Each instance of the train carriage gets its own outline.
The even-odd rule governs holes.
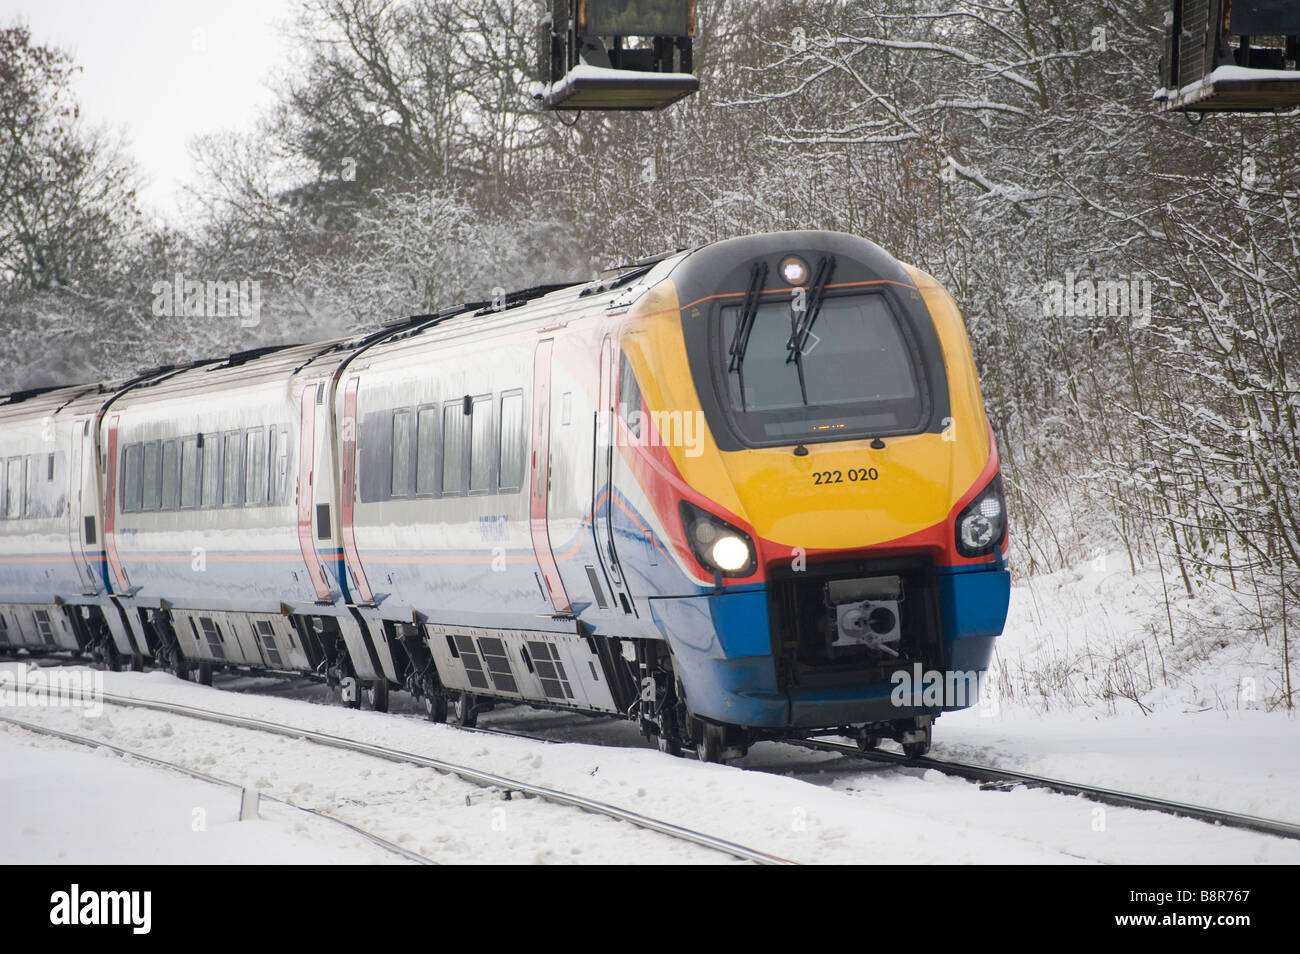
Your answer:
[[[472,723],[480,708],[507,701],[632,717],[669,752],[691,745],[710,761],[736,756],[757,738],[853,731],[868,745],[887,735],[924,752],[937,714],[971,704],[1007,610],[1006,523],[995,441],[984,413],[968,339],[953,300],[933,279],[858,237],[822,232],[788,232],[734,239],[646,261],[604,281],[542,288],[402,322],[362,337],[205,362],[135,381],[90,416],[105,464],[95,501],[68,497],[63,527],[80,506],[99,506],[104,518],[103,587],[128,627],[132,648],[183,673],[195,665],[320,672],[346,695],[382,707],[389,688],[406,688],[425,700],[431,718]],[[36,406],[0,432],[2,454],[28,455]],[[41,598],[39,580],[4,571],[0,603]]]

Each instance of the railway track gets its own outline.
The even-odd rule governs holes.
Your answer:
[[[853,758],[904,767],[930,769],[979,783],[985,787],[1024,787],[1044,789],[1065,795],[1082,797],[1106,805],[1152,811],[1300,841],[1300,825],[1292,823],[1078,783],[1025,773],[930,757],[909,758],[901,754],[873,750],[863,752],[855,744],[816,739],[805,740],[791,740],[789,744],[813,750],[837,753]]]
[[[107,692],[98,697],[104,703],[122,707],[143,709],[312,742],[322,746],[366,755],[391,762],[428,768],[481,787],[540,799],[549,803],[580,809],[744,861],[764,865],[788,865],[796,862],[718,837],[597,800],[518,780],[424,755],[280,723],[176,703],[170,703]]]
[[[902,754],[878,750],[862,751],[857,745],[822,739],[789,740],[785,744],[898,767],[931,769],[980,784],[982,788],[1037,788],[1068,796],[1082,797],[1100,804],[1161,813],[1292,840],[1300,840],[1300,824],[1005,769],[931,757],[908,758]],[[356,744],[392,753],[391,761],[408,761],[443,771],[483,786],[532,794],[532,786],[473,769],[365,743]],[[694,832],[689,833],[707,840],[697,843],[751,862],[770,864],[789,864],[793,862]],[[463,731],[504,736],[533,742],[564,744],[556,739],[494,727],[455,727]],[[582,797],[538,788],[551,794],[534,796],[582,808],[602,805]],[[341,744],[350,740],[283,726],[281,734],[317,741],[333,739]],[[124,701],[134,697],[120,697],[125,704],[154,708],[173,705],[146,700]],[[656,830],[655,824],[676,830],[679,826],[646,818],[641,826]],[[603,806],[616,812],[607,816],[635,823],[619,814],[626,811],[612,806]],[[252,694],[276,694],[278,687],[253,689]],[[250,720],[230,715],[231,724]],[[117,702],[111,694],[105,694],[105,702]],[[606,815],[598,806],[587,809]],[[236,692],[250,692],[246,689],[232,689]],[[192,707],[175,706],[182,710]]]
[[[245,786],[185,766],[121,747],[98,739],[66,732],[1,715],[0,722],[33,733],[92,748],[108,750],[126,758],[167,770],[173,771],[216,786],[230,788],[243,794]],[[406,860],[425,865],[438,865],[436,861],[393,842],[379,835],[336,816],[260,792],[257,798],[330,822],[359,836],[380,848]]]

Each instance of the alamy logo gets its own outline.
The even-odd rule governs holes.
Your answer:
[[[85,709],[87,717],[98,717],[103,712],[104,679],[101,671],[53,668],[45,669],[23,663],[0,663],[0,708],[11,707],[51,708],[69,707]]]
[[[687,458],[697,458],[703,454],[706,424],[702,410],[658,410],[646,411],[620,405],[620,414],[628,428],[614,430],[613,439],[616,446],[641,447],[669,447],[682,448]]]
[[[151,891],[82,891],[75,882],[68,891],[58,891],[51,895],[50,923],[57,926],[107,926],[130,926],[135,935],[150,934],[152,897]]]
[[[980,673],[976,671],[949,671],[923,670],[921,663],[915,663],[911,671],[898,669],[891,675],[891,703],[896,707],[920,707],[931,708],[946,707],[965,708],[975,705],[980,699]]]
[[[1065,281],[1048,281],[1043,287],[1043,314],[1058,317],[1116,317],[1137,319],[1136,324],[1148,324],[1152,313],[1152,285],[1149,277],[1138,274],[1120,276],[1114,280],[1077,279],[1075,273],[1067,271]]]
[[[200,281],[187,279],[178,271],[171,282],[159,281],[152,285],[153,301],[152,310],[155,317],[239,318],[241,327],[250,328],[260,324],[262,303],[260,280],[223,281],[215,280]]]

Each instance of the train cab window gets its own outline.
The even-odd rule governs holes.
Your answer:
[[[436,406],[419,408],[417,416],[416,461],[416,496],[436,495],[438,489],[437,451],[438,433],[438,411]]]
[[[142,490],[141,503],[141,510],[152,511],[159,509],[161,470],[161,451],[160,442],[154,441],[143,445],[141,486]]]
[[[162,449],[162,475],[160,509],[169,511],[176,509],[178,504],[180,458],[179,451],[179,442],[175,440],[163,442]]]
[[[267,456],[264,444],[264,433],[261,428],[247,430],[245,437],[245,481],[243,502],[250,506],[258,506],[265,503],[267,484]]]
[[[442,494],[447,495],[457,495],[465,492],[466,480],[464,465],[466,446],[466,433],[468,429],[468,418],[459,402],[445,404],[443,410],[442,477]]]
[[[17,520],[22,514],[22,491],[23,487],[22,472],[22,458],[9,458],[8,474],[5,478],[4,487],[4,515],[6,520]]]
[[[219,507],[221,503],[222,482],[221,477],[222,451],[222,436],[209,434],[201,439],[199,449],[201,460],[202,475],[200,505],[205,508]]]
[[[142,448],[140,444],[133,444],[124,448],[121,478],[122,494],[120,505],[123,512],[133,512],[141,510],[141,460]]]
[[[470,470],[469,493],[484,493],[492,490],[493,449],[492,445],[493,429],[493,400],[491,396],[473,399],[471,414]]]
[[[410,496],[412,479],[411,414],[408,409],[395,410],[392,416],[391,445],[392,449],[391,472],[391,498],[405,498]]]
[[[505,393],[501,398],[499,437],[499,489],[504,492],[513,492],[521,489],[524,477],[526,431],[524,417],[522,392]]]
[[[181,445],[180,460],[180,496],[179,505],[181,509],[192,509],[198,506],[200,498],[201,477],[198,440],[197,436],[184,439]]]
[[[792,443],[806,439],[845,439],[866,435],[914,433],[926,423],[927,398],[906,334],[887,298],[879,293],[826,299],[797,362],[790,360],[791,304],[787,301],[764,302],[753,315],[738,362],[729,353],[729,344],[738,340],[739,306],[722,309],[720,365],[725,374],[732,417],[745,437],[757,443]]]
[[[237,431],[224,434],[223,477],[223,485],[222,504],[227,507],[240,505],[242,501],[242,481],[243,473],[242,464],[243,434]]]

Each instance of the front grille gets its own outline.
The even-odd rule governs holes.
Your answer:
[[[942,649],[937,587],[933,563],[923,556],[882,560],[866,560],[810,565],[802,572],[776,568],[770,573],[769,612],[773,653],[776,663],[780,688],[857,686],[890,684],[893,674],[920,662],[926,670],[942,668]],[[833,645],[839,632],[835,607],[828,602],[827,584],[833,581],[864,581],[896,577],[903,597],[897,601],[899,638],[888,646],[898,654],[865,645]],[[845,589],[841,583],[833,592]]]

